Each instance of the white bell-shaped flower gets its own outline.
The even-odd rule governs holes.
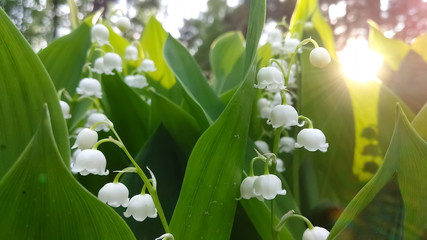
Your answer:
[[[154,240],[175,240],[174,236],[170,233],[166,233],[157,238]]]
[[[283,37],[283,34],[281,30],[277,28],[276,28],[272,30],[267,33],[267,41],[270,43],[281,42]]]
[[[123,184],[119,182],[117,183],[108,183],[101,188],[98,193],[98,199],[103,202],[113,207],[119,207],[120,205],[124,207],[127,207],[129,202],[129,191],[127,187]]]
[[[81,130],[77,136],[76,141],[72,148],[76,148],[77,147],[82,150],[86,149],[90,149],[95,145],[98,140],[98,136],[97,132],[88,128],[85,128]]]
[[[263,154],[270,153],[270,150],[268,145],[265,141],[259,140],[258,140],[254,142],[255,145]]]
[[[144,59],[141,64],[140,68],[138,69],[144,72],[154,72],[158,69],[155,66],[154,60],[153,62],[151,59]]]
[[[321,130],[317,129],[309,128],[307,128],[300,131],[297,136],[297,142],[295,143],[295,147],[298,148],[304,147],[305,148],[309,151],[314,151],[319,150],[323,152],[326,152],[329,145],[326,142],[326,138],[324,134]]]
[[[153,218],[157,217],[157,211],[155,207],[155,205],[152,198],[149,194],[140,194],[132,197],[129,202],[127,210],[124,212],[124,216],[128,218],[128,217],[132,216],[135,220],[140,222],[144,221],[147,217]]]
[[[288,153],[292,152],[295,148],[295,139],[291,137],[282,137],[279,142],[279,146],[278,147],[279,149],[279,153],[285,152]]]
[[[282,189],[282,185],[281,181],[277,176],[272,174],[267,174],[269,175],[262,175],[257,178],[254,183],[254,191],[257,196],[257,198],[261,201],[265,199],[270,200],[274,199],[277,195],[286,195],[286,190]]]
[[[83,176],[85,176],[89,174],[102,175],[108,175],[109,171],[107,170],[106,169],[106,159],[104,155],[101,151],[93,149],[86,149],[81,152],[80,152],[77,157],[71,169],[73,173],[79,173]]]
[[[67,119],[71,118],[70,110],[70,106],[68,105],[69,104],[63,101],[60,101],[60,105],[64,118]]]
[[[124,16],[120,16],[122,17],[119,17],[116,23],[116,26],[123,32],[127,31],[129,28],[130,30],[131,24],[130,20],[126,17]]]
[[[283,50],[283,46],[281,42],[272,42],[271,44],[270,42],[271,51],[273,55],[277,55],[281,53]]]
[[[289,38],[285,40],[284,46],[283,50],[285,54],[290,54],[294,53],[297,47],[300,43],[300,41],[298,39],[294,38]],[[300,52],[299,50],[298,52]]]
[[[92,71],[96,73],[101,74],[105,73],[104,66],[104,62],[103,57],[100,57],[96,59],[94,63],[94,68],[93,66]]]
[[[260,112],[261,112],[261,110],[265,107],[269,107],[271,105],[271,101],[267,100],[269,99],[264,98],[260,98],[257,102],[257,107]]]
[[[272,107],[279,105],[280,105],[282,104],[282,100],[280,92],[279,92],[275,94],[273,100],[271,104]],[[293,105],[292,97],[289,93],[285,93],[285,96],[287,101],[287,105]]]
[[[240,188],[241,198],[248,199],[260,196],[255,193],[254,184],[255,180],[259,177],[257,176],[253,176],[251,177],[246,177],[242,182],[240,186]]]
[[[314,48],[310,53],[309,57],[310,63],[314,66],[319,68],[323,68],[327,66],[330,63],[331,59],[331,58],[328,52],[325,48],[321,47],[316,47],[318,48]]]
[[[285,127],[288,127],[298,125],[298,114],[294,107],[293,107],[289,105],[278,105],[274,107],[271,111],[269,120],[267,120],[267,124],[271,124],[273,128]]]
[[[278,158],[276,158],[276,171],[281,173],[282,172],[283,172],[287,169],[284,167],[284,163],[282,159]]]
[[[97,24],[93,26],[91,30],[91,38],[92,42],[96,42],[101,46],[102,46],[107,44],[108,46],[109,42],[108,40],[109,38],[109,31],[107,27],[101,24]]]
[[[70,165],[71,169],[74,164],[77,157],[81,152],[83,150],[79,149],[76,149],[72,154],[72,156],[70,158]]]
[[[281,71],[273,67],[264,67],[259,70],[257,74],[257,80],[258,84],[254,84],[255,88],[264,89],[265,89],[272,92],[276,92],[285,89],[284,83],[284,79],[283,75]]]
[[[263,107],[265,108],[261,109],[260,113],[260,117],[263,119],[268,119],[270,116],[272,109],[270,106],[266,106],[268,107]]]
[[[138,49],[134,46],[131,45],[131,46],[126,47],[125,52],[125,59],[130,60],[134,60],[134,61],[138,60],[139,56],[138,55]]]
[[[98,98],[102,98],[102,90],[100,82],[98,80],[91,78],[85,78],[80,81],[78,86],[76,90],[77,93],[83,96],[89,97],[90,96],[94,96]]]
[[[86,125],[86,127],[90,127],[95,124],[95,123],[104,121],[108,122],[112,125],[113,125],[111,121],[102,113],[98,113],[94,112],[96,113],[91,113],[88,118]],[[108,132],[110,129],[108,125],[106,124],[98,124],[94,129],[95,131],[99,131],[102,130],[106,132]]]
[[[303,235],[302,240],[325,240],[327,239],[329,235],[329,231],[323,228],[317,226],[312,229],[307,228],[304,232]]]
[[[127,85],[134,88],[143,88],[149,85],[148,84],[146,77],[142,75],[127,75],[124,80]]]
[[[106,74],[111,75],[115,74],[111,71],[116,70],[119,72],[122,72],[122,60],[120,56],[118,54],[109,52],[110,53],[106,53],[103,58],[104,72]]]

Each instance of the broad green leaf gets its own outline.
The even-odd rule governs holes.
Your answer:
[[[410,50],[406,55],[402,61],[398,70],[393,76],[391,80],[387,84],[390,89],[397,95],[410,107],[413,112],[418,112],[423,106],[427,101],[427,96],[426,92],[427,88],[427,62],[424,61],[421,56],[414,51]]]
[[[64,120],[54,86],[51,81],[48,74],[43,65],[32,49],[10,20],[2,9],[0,9],[0,102],[0,176],[4,175],[20,155],[36,131],[37,129],[44,103],[48,103],[52,121],[52,125],[61,155],[66,164],[68,165],[70,153],[70,147],[68,141],[68,134],[66,124]]]
[[[209,85],[200,68],[197,64],[195,60],[182,44],[169,35],[165,43],[164,52],[165,59],[177,78],[177,79],[184,90],[186,99],[192,110],[196,115],[198,121],[204,121],[201,126],[206,127],[206,121],[211,122],[217,119],[223,109],[223,105],[212,89]]]
[[[258,49],[257,54],[258,58],[257,63],[258,61],[258,68],[266,67],[270,65],[269,62],[270,59],[274,57],[273,56],[270,43],[266,43],[266,44],[259,48]]]
[[[427,34],[421,34],[421,35],[417,37],[414,41],[411,46],[413,50],[419,54],[423,58],[426,63],[427,61],[427,51],[425,50],[427,47]]]
[[[319,7],[317,0],[298,0],[296,4],[295,9],[290,22],[290,33],[300,39],[303,36],[304,28],[306,22],[311,22],[318,34],[324,46],[328,51],[331,56],[331,58],[336,60],[338,59],[336,54],[335,47],[332,30],[329,25],[323,17]]]
[[[427,118],[427,104],[425,104],[423,108],[421,110],[415,117],[412,122],[412,124],[422,138],[427,141],[427,125],[425,121]]]
[[[91,45],[90,28],[86,23],[83,23],[75,30],[69,34],[54,41],[47,47],[41,51],[38,54],[49,74],[57,90],[64,88],[72,95],[74,94],[80,80],[83,67],[86,62],[86,55]]]
[[[226,33],[218,37],[212,44],[210,54],[210,62],[212,70],[215,75],[214,88],[216,92],[220,94],[230,89],[230,87],[226,88],[227,81],[227,77],[231,72],[232,70],[237,68],[236,64],[244,51],[244,47],[243,43],[244,39],[242,33],[234,31]]]
[[[373,50],[381,54],[385,62],[389,65],[392,70],[397,71],[402,61],[410,49],[410,47],[402,41],[386,38],[380,30],[377,24],[372,21],[368,21],[370,26],[369,39],[369,47]]]
[[[97,199],[83,188],[73,177],[61,157],[54,138],[47,108],[41,109],[44,113],[39,127],[34,136],[9,172],[5,175],[0,183],[0,200],[2,204],[0,208],[0,231],[5,239],[134,239],[133,233],[122,219],[108,206]]]
[[[198,124],[194,118],[177,105],[158,93],[154,92],[151,96],[152,96],[152,113],[153,117],[160,120],[154,120],[161,122],[184,152],[190,154],[193,147],[197,140],[200,136],[202,132]]]
[[[154,16],[152,16],[147,23],[141,39],[141,43],[144,53],[145,57],[152,59],[155,63],[157,71],[147,74],[152,78],[161,82],[162,86],[168,89],[175,85],[176,80],[173,73],[166,63],[163,54],[163,48],[165,43],[168,36],[167,32],[163,29],[162,25],[158,22]]]
[[[180,191],[188,155],[183,153],[179,146],[163,125],[161,125],[147,141],[141,151],[135,158],[137,162],[143,169],[150,168],[155,175],[157,181],[159,198],[166,217],[168,221],[171,219]],[[141,223],[136,221],[132,218],[125,218],[125,220],[133,231],[137,239],[153,239],[158,237],[164,233],[163,227],[159,218],[148,218]],[[143,186],[143,182],[137,174],[133,173],[129,173],[124,175],[120,181],[129,187],[130,197],[140,193]],[[117,212],[122,216],[124,211],[118,208]],[[145,170],[148,177],[150,173]]]
[[[395,128],[391,142],[384,159],[384,162],[376,174],[363,188],[350,203],[346,208],[332,230],[329,239],[337,237],[353,220],[374,198],[385,185],[394,177],[397,181],[403,202],[404,207],[403,216],[400,216],[403,221],[403,230],[405,239],[420,239],[425,237],[427,216],[424,214],[427,210],[427,206],[424,204],[427,199],[427,193],[419,190],[427,187],[424,180],[427,173],[427,143],[418,134],[404,114],[402,108],[398,107]],[[391,232],[396,230],[392,228],[390,229],[386,228],[382,231]]]
[[[253,84],[255,75],[254,63],[256,59],[256,50],[261,32],[262,26],[265,20],[265,1],[251,1],[250,19],[248,29],[248,39],[246,51],[246,62],[251,69],[247,74],[244,82],[230,101],[226,108],[215,123],[205,131],[196,144],[189,159],[179,199],[171,221],[170,228],[176,239],[229,239],[236,206],[239,186],[241,179],[243,161],[245,157],[246,144],[254,94]]]
[[[121,137],[121,138],[131,154],[136,154],[142,147],[151,134],[151,129],[156,129],[157,125],[151,128],[150,117],[150,109],[147,103],[133,90],[116,74],[114,75],[103,75],[102,78],[103,96],[102,101],[106,106],[107,114],[113,123],[115,128]]]

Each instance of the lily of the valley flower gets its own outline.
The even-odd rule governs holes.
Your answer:
[[[265,141],[259,140],[258,140],[254,142],[255,145],[263,154],[270,153],[270,150],[268,145]]]
[[[139,56],[138,58],[138,49],[134,46],[128,46],[127,48],[126,46],[125,53],[125,59],[130,60],[136,60],[134,61],[138,60]]]
[[[258,197],[259,195],[255,193],[254,184],[255,180],[260,176],[252,176],[250,177],[246,177],[242,182],[240,186],[240,188],[241,198],[245,199],[249,199],[254,197]]]
[[[141,64],[140,68],[138,69],[144,72],[154,72],[158,69],[155,66],[154,60],[153,62],[151,59],[144,59]]]
[[[71,169],[73,173],[79,173],[83,176],[85,176],[89,174],[102,175],[108,175],[109,171],[107,170],[106,169],[106,159],[103,153],[98,150],[92,149],[86,149],[81,152],[78,155]]]
[[[119,207],[120,205],[124,207],[127,207],[129,202],[129,191],[127,187],[123,184],[119,182],[117,183],[108,183],[101,188],[98,193],[98,199],[103,202],[113,207]]]
[[[283,160],[279,159],[281,158],[276,158],[276,171],[281,173],[282,172],[283,172],[287,169],[285,169]]]
[[[283,34],[281,30],[277,28],[276,28],[272,30],[267,33],[267,40],[269,43],[280,42],[282,41]]]
[[[305,148],[309,151],[314,151],[319,150],[323,152],[326,152],[329,145],[326,142],[326,138],[322,131],[318,129],[308,128],[307,128],[300,131],[297,136],[297,143],[295,143],[295,147],[298,148],[304,147]]]
[[[98,74],[102,74],[105,73],[103,59],[103,57],[100,57],[96,59],[94,63],[94,68],[92,68],[92,71],[98,73]]]
[[[112,126],[113,125],[111,121],[102,113],[91,113],[88,118],[86,125],[86,127],[90,127],[96,123],[98,122],[105,121],[109,122]],[[106,124],[98,124],[94,129],[95,131],[99,131],[102,130],[106,132],[108,132],[110,129],[108,125]]]
[[[128,217],[132,216],[135,220],[140,222],[144,221],[147,217],[153,218],[157,217],[157,211],[154,204],[152,197],[148,194],[140,194],[132,197],[129,202],[127,210],[124,212],[124,216],[128,218]]]
[[[271,110],[270,117],[266,124],[271,124],[273,128],[286,127],[288,127],[298,125],[298,114],[296,110],[292,106],[288,105],[277,105]]]
[[[91,38],[92,42],[96,42],[101,46],[102,46],[107,44],[108,46],[109,42],[108,40],[109,38],[109,31],[107,27],[101,24],[97,24],[93,26],[91,30]]]
[[[77,93],[83,96],[89,97],[90,96],[94,96],[98,98],[102,98],[102,90],[101,85],[98,80],[91,78],[85,78],[80,81],[78,86],[76,90]]]
[[[116,26],[123,32],[127,31],[129,28],[130,30],[131,24],[130,20],[126,17],[124,16],[120,16],[122,17],[119,17],[116,23]]]
[[[60,101],[60,105],[64,118],[67,119],[71,118],[70,109],[69,105],[67,105],[69,104],[63,101]]]
[[[175,240],[173,235],[170,233],[166,233],[157,238],[154,240]]]
[[[300,41],[298,39],[294,38],[289,38],[285,40],[285,42],[283,50],[285,54],[290,54],[294,53],[297,47],[300,43]]]
[[[147,80],[145,76],[141,75],[127,75],[124,80],[127,85],[134,88],[143,88],[147,86],[148,86]]]
[[[95,145],[98,140],[98,136],[97,132],[88,128],[85,128],[81,130],[77,136],[76,141],[72,148],[76,148],[77,147],[82,150],[86,149],[90,149]]]
[[[257,82],[259,83],[254,85],[255,87],[261,89],[265,89],[272,92],[276,92],[285,89],[284,83],[284,79],[283,75],[281,71],[273,67],[264,67],[259,70],[257,76]]]
[[[295,139],[291,137],[282,137],[279,142],[279,153],[285,152],[288,153],[292,152],[295,148]]]
[[[281,182],[281,181],[277,176],[272,174],[267,174],[269,175],[262,175],[255,179],[254,184],[254,192],[257,198],[261,201],[265,199],[270,200],[274,199],[277,195],[286,195],[286,190],[282,189]]]
[[[122,72],[122,62],[121,58],[118,54],[109,52],[104,55],[103,60],[104,69],[104,73],[109,75],[113,75],[113,70],[117,70],[118,72]]]
[[[316,47],[318,48],[314,48],[310,53],[309,59],[311,64],[316,67],[320,68],[324,68],[325,67],[329,64],[331,60],[330,56],[328,52],[325,48],[321,47]]]
[[[305,240],[326,240],[329,235],[329,231],[323,228],[317,226],[312,229],[307,228],[304,232],[303,235],[302,239]]]
[[[270,116],[271,108],[271,101],[265,98],[260,98],[257,102],[257,107],[261,118],[266,119]]]

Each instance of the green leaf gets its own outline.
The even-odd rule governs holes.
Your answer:
[[[386,38],[380,30],[377,24],[372,21],[368,21],[370,26],[369,39],[369,47],[373,50],[381,54],[385,62],[389,65],[392,70],[397,71],[402,61],[410,49],[410,47],[402,41]]]
[[[143,101],[141,97],[133,90],[116,74],[114,75],[103,75],[101,80],[104,94],[102,101],[106,106],[107,114],[113,123],[115,128],[129,151],[132,155],[137,154],[151,134],[151,129],[156,129],[157,126],[150,127],[150,109],[147,103]]]
[[[190,106],[193,112],[195,112],[198,121],[203,121],[201,126],[206,128],[207,124],[205,123],[215,121],[223,109],[223,105],[212,89],[209,85],[200,68],[197,64],[195,60],[182,44],[169,35],[166,41],[164,49],[164,55],[167,62],[170,67],[175,74],[180,84],[184,90],[186,99]]]
[[[163,54],[163,48],[165,43],[168,36],[167,32],[163,29],[162,25],[158,22],[154,16],[152,16],[147,23],[141,39],[141,44],[143,48],[145,55],[150,59],[154,61],[157,69],[157,71],[147,74],[152,78],[161,82],[162,86],[168,89],[175,85],[176,80],[173,73],[166,63]]]
[[[258,48],[257,54],[258,58],[257,60],[258,64],[258,68],[266,67],[270,65],[269,62],[270,59],[274,57],[273,56],[270,43],[267,43],[262,46],[263,47]]]
[[[47,47],[41,51],[38,54],[49,74],[57,90],[64,88],[72,95],[74,94],[80,80],[83,67],[86,62],[86,54],[91,45],[90,34],[90,27],[85,23],[83,23],[75,30],[69,34],[54,41]]]
[[[426,123],[427,115],[427,104],[425,104],[423,108],[421,110],[415,117],[412,122],[412,124],[422,138],[427,141],[427,125],[424,123]]]
[[[415,39],[411,46],[414,51],[421,55],[425,62],[427,63],[427,53],[425,50],[427,46],[427,34],[423,33],[425,34],[422,34]]]
[[[71,26],[73,30],[77,28],[79,26],[78,9],[78,8],[74,0],[67,0],[68,5],[70,10],[70,20]]]
[[[242,55],[244,51],[244,47],[243,43],[244,39],[241,32],[233,31],[224,34],[218,37],[212,44],[210,54],[210,61],[212,70],[215,75],[214,88],[216,93],[220,94],[228,90],[237,85],[231,84],[230,85],[230,81],[227,81],[227,77],[232,71],[232,70],[237,68],[238,60]],[[241,72],[237,73],[241,76],[242,74]]]
[[[161,121],[173,138],[180,146],[182,150],[189,154],[190,154],[193,147],[197,140],[200,136],[202,132],[196,120],[190,115],[177,105],[158,93],[154,92],[152,95],[152,111],[153,118],[160,119],[154,121]]]
[[[427,216],[424,214],[427,210],[427,206],[424,204],[427,199],[427,193],[419,190],[427,187],[424,180],[427,173],[427,145],[426,141],[421,138],[406,117],[400,105],[397,110],[397,116],[395,128],[391,142],[385,157],[384,162],[376,174],[363,188],[350,203],[346,208],[331,231],[329,239],[337,237],[353,220],[374,198],[379,192],[393,177],[397,179],[398,187],[402,195],[404,207],[404,213],[402,217],[404,224],[404,239],[419,239],[425,237]],[[395,229],[383,229],[390,232],[395,231]]]
[[[248,29],[248,40],[246,54],[247,69],[251,69],[246,75],[244,82],[230,101],[225,110],[214,124],[205,131],[196,144],[189,159],[180,196],[170,224],[171,230],[176,239],[229,239],[237,201],[235,199],[239,195],[238,191],[241,180],[242,169],[244,160],[253,100],[255,92],[253,86],[255,75],[254,63],[256,59],[256,48],[265,18],[265,1],[255,0],[251,2],[250,21]]]
[[[2,9],[0,9],[0,117],[0,176],[4,175],[20,155],[36,131],[37,129],[44,103],[48,102],[54,132],[62,158],[68,166],[70,152],[70,147],[68,141],[68,133],[56,93],[55,88],[41,62],[29,45],[10,20]]]
[[[3,237],[10,239],[111,239],[134,239],[133,233],[122,219],[109,207],[98,200],[88,192],[75,180],[62,160],[54,139],[47,107],[43,109],[44,114],[38,129],[32,139],[10,171],[6,174],[0,183],[0,200],[3,204],[0,208],[0,231]]]
[[[338,59],[336,54],[334,40],[332,31],[329,25],[323,17],[319,7],[317,0],[298,0],[295,7],[290,23],[290,31],[292,35],[296,35],[297,38],[301,38],[303,35],[305,23],[311,21],[324,46],[328,51],[332,59]]]

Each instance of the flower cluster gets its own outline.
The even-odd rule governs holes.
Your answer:
[[[281,181],[276,175],[272,174],[265,174],[267,175],[256,176],[252,176],[246,177],[243,181],[240,186],[241,198],[248,199],[256,197],[258,200],[263,201],[264,199],[268,200],[272,200],[278,195],[286,195],[286,190],[282,189],[281,185]]]

